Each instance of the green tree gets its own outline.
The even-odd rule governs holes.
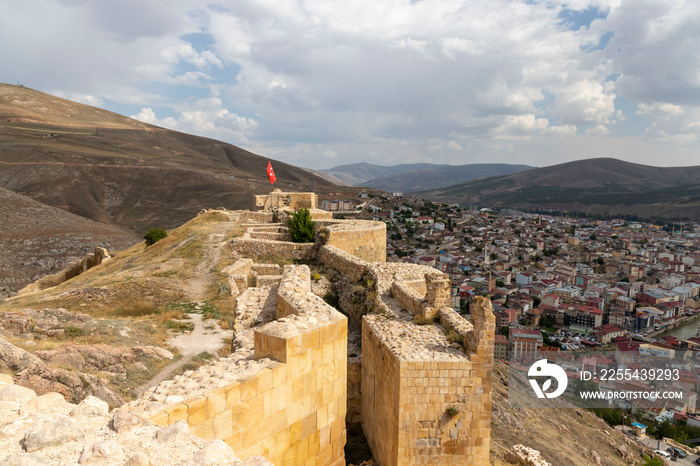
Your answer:
[[[315,223],[311,219],[311,215],[309,210],[305,208],[301,208],[293,213],[292,217],[288,219],[287,223],[292,237],[292,240],[297,243],[309,243],[314,241],[315,235]]]
[[[147,247],[168,236],[167,231],[161,228],[150,228],[144,236]]]

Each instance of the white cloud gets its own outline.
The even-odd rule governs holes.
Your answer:
[[[465,157],[511,154],[519,164],[576,157],[589,140],[597,153],[619,142],[611,156],[649,154],[632,141],[657,141],[686,155],[686,147],[697,143],[700,100],[700,56],[696,51],[700,36],[700,3],[687,0],[555,0],[550,2],[445,0],[360,0],[353,2],[318,0],[252,0],[197,2],[193,0],[134,0],[97,2],[45,0],[38,9],[32,1],[0,5],[0,42],[14,46],[1,49],[0,81],[16,82],[94,105],[134,106],[130,111],[143,121],[225,140],[252,150],[266,150],[285,160],[324,165],[338,159],[349,162],[376,157],[386,163],[433,159],[438,162],[467,163]],[[562,22],[562,9],[583,11],[594,7],[608,15],[577,29]],[[661,163],[656,155],[645,162]]]
[[[610,133],[610,130],[604,125],[597,125],[596,127],[586,130],[586,135],[605,135]]]

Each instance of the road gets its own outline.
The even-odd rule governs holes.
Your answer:
[[[653,450],[659,450],[666,451],[669,446],[666,442],[657,440],[646,436],[637,440]],[[700,457],[695,454],[689,454],[688,457],[682,459],[678,457],[677,461],[669,460],[665,460],[666,464],[673,465],[693,466],[696,465],[695,460]],[[631,436],[631,432],[629,431],[627,426],[625,433]],[[616,429],[621,430],[620,427],[622,426],[616,426]]]

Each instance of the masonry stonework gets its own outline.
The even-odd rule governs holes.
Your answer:
[[[256,455],[262,455],[275,464],[344,465],[345,423],[347,392],[347,318],[309,291],[309,270],[307,266],[287,266],[277,292],[277,311],[278,319],[254,330],[254,347],[255,359],[261,360],[266,358],[275,361],[258,372],[222,387],[169,407],[151,417],[152,422],[162,425],[171,425],[180,420],[186,421],[192,433],[206,440],[221,439],[232,447],[238,457],[244,460]]]
[[[223,440],[243,461],[261,455],[276,465],[345,465],[346,423],[360,422],[378,466],[431,464],[438,465],[489,465],[493,347],[495,321],[489,300],[479,298],[473,306],[472,324],[449,306],[449,278],[431,267],[385,262],[386,229],[384,223],[350,220],[323,220],[317,223],[317,243],[298,244],[285,241],[284,224],[273,223],[277,215],[266,217],[264,209],[248,219],[245,236],[231,240],[225,251],[240,259],[224,271],[236,302],[232,354],[210,367],[206,366],[150,389],[127,407],[161,426],[187,425],[191,434],[208,441]],[[334,269],[347,290],[345,316],[314,293],[308,265],[287,265],[292,260]],[[288,211],[302,197],[277,193],[272,199]],[[349,318],[355,333],[349,342]]]

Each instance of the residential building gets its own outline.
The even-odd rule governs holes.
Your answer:
[[[494,344],[494,359],[507,360],[508,358],[508,351],[509,341],[504,335],[500,334],[496,334]]]
[[[509,347],[513,358],[519,358],[525,356],[533,358],[536,358],[539,351],[543,344],[543,338],[541,333],[539,330],[527,329],[511,328],[509,334]]]

